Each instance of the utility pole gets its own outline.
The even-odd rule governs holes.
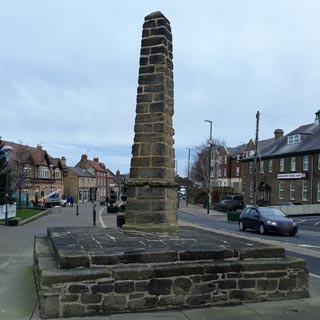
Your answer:
[[[257,189],[258,171],[257,166],[258,148],[259,130],[259,123],[260,115],[259,111],[257,111],[256,118],[256,128],[255,145],[255,149],[253,167],[254,178],[253,185],[253,206],[256,206],[257,200]]]
[[[210,213],[211,197],[211,160],[212,139],[212,121],[208,120],[205,120],[206,123],[207,121],[210,125],[210,135],[209,146],[208,163],[208,196],[207,207],[207,211],[208,215]]]
[[[188,206],[189,198],[189,190],[190,186],[189,188],[190,182],[190,150],[191,150],[190,148],[186,148],[188,151],[188,182],[187,186],[186,199],[186,206]]]

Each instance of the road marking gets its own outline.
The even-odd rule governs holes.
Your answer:
[[[314,278],[320,279],[320,275],[315,274],[311,273],[309,273],[309,276],[316,277]]]
[[[320,246],[316,246],[304,244],[298,244],[296,245],[300,247],[311,248],[320,248]]]
[[[106,228],[106,226],[103,221],[102,216],[103,209],[104,210],[107,208],[105,207],[103,208],[99,211],[99,219],[102,226],[102,228]]]

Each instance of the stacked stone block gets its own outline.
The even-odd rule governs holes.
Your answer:
[[[41,319],[49,318],[91,316],[140,311],[158,311],[171,309],[232,304],[246,302],[304,298],[309,296],[308,287],[308,272],[306,263],[303,259],[286,257],[283,248],[257,245],[245,250],[240,248],[228,249],[215,248],[210,251],[206,249],[202,250],[189,245],[176,251],[172,250],[158,255],[159,246],[165,239],[160,236],[147,238],[154,244],[146,250],[129,249],[120,243],[131,240],[124,235],[107,229],[108,238],[114,237],[120,242],[98,258],[97,249],[91,244],[101,238],[101,232],[93,230],[89,232],[95,240],[87,244],[87,248],[75,258],[75,254],[69,258],[63,253],[64,259],[58,259],[62,252],[71,251],[74,244],[65,237],[68,233],[46,237],[36,237],[35,242],[34,267],[38,289]],[[79,231],[70,229],[69,234],[77,234],[77,238],[84,240]],[[178,242],[183,243],[187,237],[183,236]],[[184,234],[191,233],[189,229]],[[140,241],[138,238],[131,242]],[[169,241],[176,241],[173,237]],[[222,240],[217,237],[217,242]]]
[[[126,223],[124,228],[157,231],[167,231],[176,225],[177,185],[174,178],[174,158],[173,139],[174,131],[172,123],[172,118],[174,111],[173,74],[172,51],[172,39],[170,23],[166,17],[160,12],[155,12],[145,17],[142,34],[140,63],[137,96],[134,144],[132,148],[132,154],[130,174],[130,180],[126,183],[128,197],[127,202]]]

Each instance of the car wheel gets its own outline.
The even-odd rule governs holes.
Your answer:
[[[265,227],[262,222],[259,226],[259,232],[262,236],[263,235],[266,233]]]
[[[295,236],[296,234],[296,232],[292,232],[294,233],[289,233],[289,236]]]
[[[242,221],[240,219],[239,224],[239,230],[241,231],[245,231],[246,229],[244,226]]]

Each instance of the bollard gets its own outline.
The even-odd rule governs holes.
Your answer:
[[[94,204],[93,207],[93,226],[96,226],[96,208],[95,210],[96,204]]]
[[[76,206],[76,215],[79,215],[78,207],[78,203]]]

